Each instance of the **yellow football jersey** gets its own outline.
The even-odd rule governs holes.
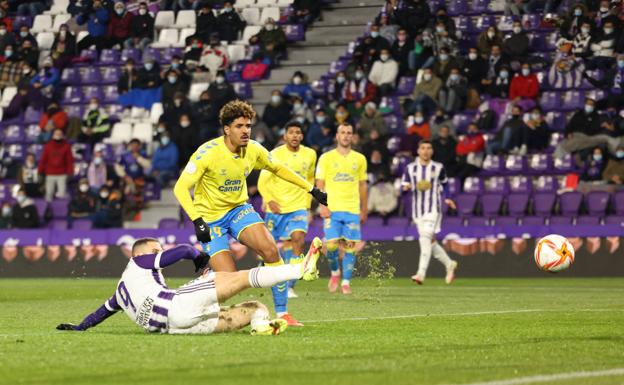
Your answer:
[[[311,200],[311,195],[304,190],[290,183],[285,181],[271,173],[263,170],[260,175],[258,182],[258,188],[265,204],[265,210],[270,211],[266,203],[272,200],[276,202],[280,205],[280,213],[284,214],[300,210],[306,210],[310,208]],[[285,144],[272,150],[271,154],[276,161],[286,166],[311,183],[314,183],[314,173],[316,162],[316,151],[302,145],[297,152],[291,152]]]
[[[328,195],[328,208],[332,211],[348,212],[356,214],[360,214],[360,205],[359,182],[367,180],[367,162],[365,157],[361,153],[351,150],[347,155],[343,155],[334,149],[321,155],[318,162],[316,173],[316,179],[325,180],[325,189]]]

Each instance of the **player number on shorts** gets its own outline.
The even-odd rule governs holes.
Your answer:
[[[117,289],[120,296],[122,300],[124,307],[128,308],[129,305],[136,313],[136,308],[132,301],[129,293],[126,287],[124,281],[120,282]]]
[[[219,227],[211,227],[210,230],[212,239],[213,238],[221,237],[222,235],[222,229]]]

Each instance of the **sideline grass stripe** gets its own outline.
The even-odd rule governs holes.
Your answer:
[[[513,385],[530,384],[575,379],[624,375],[624,368],[614,368],[614,369],[595,371],[585,371],[562,373],[547,375],[542,375],[523,377],[513,379],[463,384],[460,385]]]

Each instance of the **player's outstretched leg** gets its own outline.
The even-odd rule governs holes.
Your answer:
[[[435,242],[432,247],[432,251],[434,258],[438,259],[446,268],[446,274],[445,281],[447,285],[453,282],[455,278],[455,270],[457,269],[458,263],[450,258],[445,250],[439,243]]]
[[[424,234],[419,237],[420,252],[419,265],[417,273],[411,277],[413,281],[420,285],[424,282],[426,275],[432,252],[432,239]]]
[[[351,242],[345,247],[345,253],[343,257],[343,266],[342,270],[343,274],[343,278],[341,284],[342,294],[350,294],[352,293],[350,285],[350,282],[355,264],[356,259],[355,252],[355,245]]]
[[[337,290],[340,278],[340,270],[338,257],[339,255],[339,245],[337,240],[332,240],[327,242],[327,256],[331,273],[331,275],[328,286],[329,292],[333,293]]]

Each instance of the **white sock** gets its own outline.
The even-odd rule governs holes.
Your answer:
[[[447,268],[449,268],[452,262],[452,261],[445,250],[440,244],[436,242],[432,247],[433,256],[438,260]]]
[[[350,280],[343,279],[341,283],[341,286],[346,285],[350,285]]]
[[[420,250],[421,250],[420,254],[418,272],[417,274],[425,278],[432,252],[432,246],[431,239],[426,237],[419,237]]]
[[[255,329],[259,327],[268,325],[269,323],[269,313],[266,308],[262,307],[255,310],[251,317],[250,325],[252,329]]]
[[[341,274],[340,270],[336,270],[338,271],[331,271],[331,276],[340,276]]]
[[[280,283],[294,279],[299,279],[303,276],[302,264],[294,264],[296,265],[284,264],[286,265],[274,266],[266,266],[254,268],[249,271],[248,279],[251,287],[258,288],[268,288]]]

